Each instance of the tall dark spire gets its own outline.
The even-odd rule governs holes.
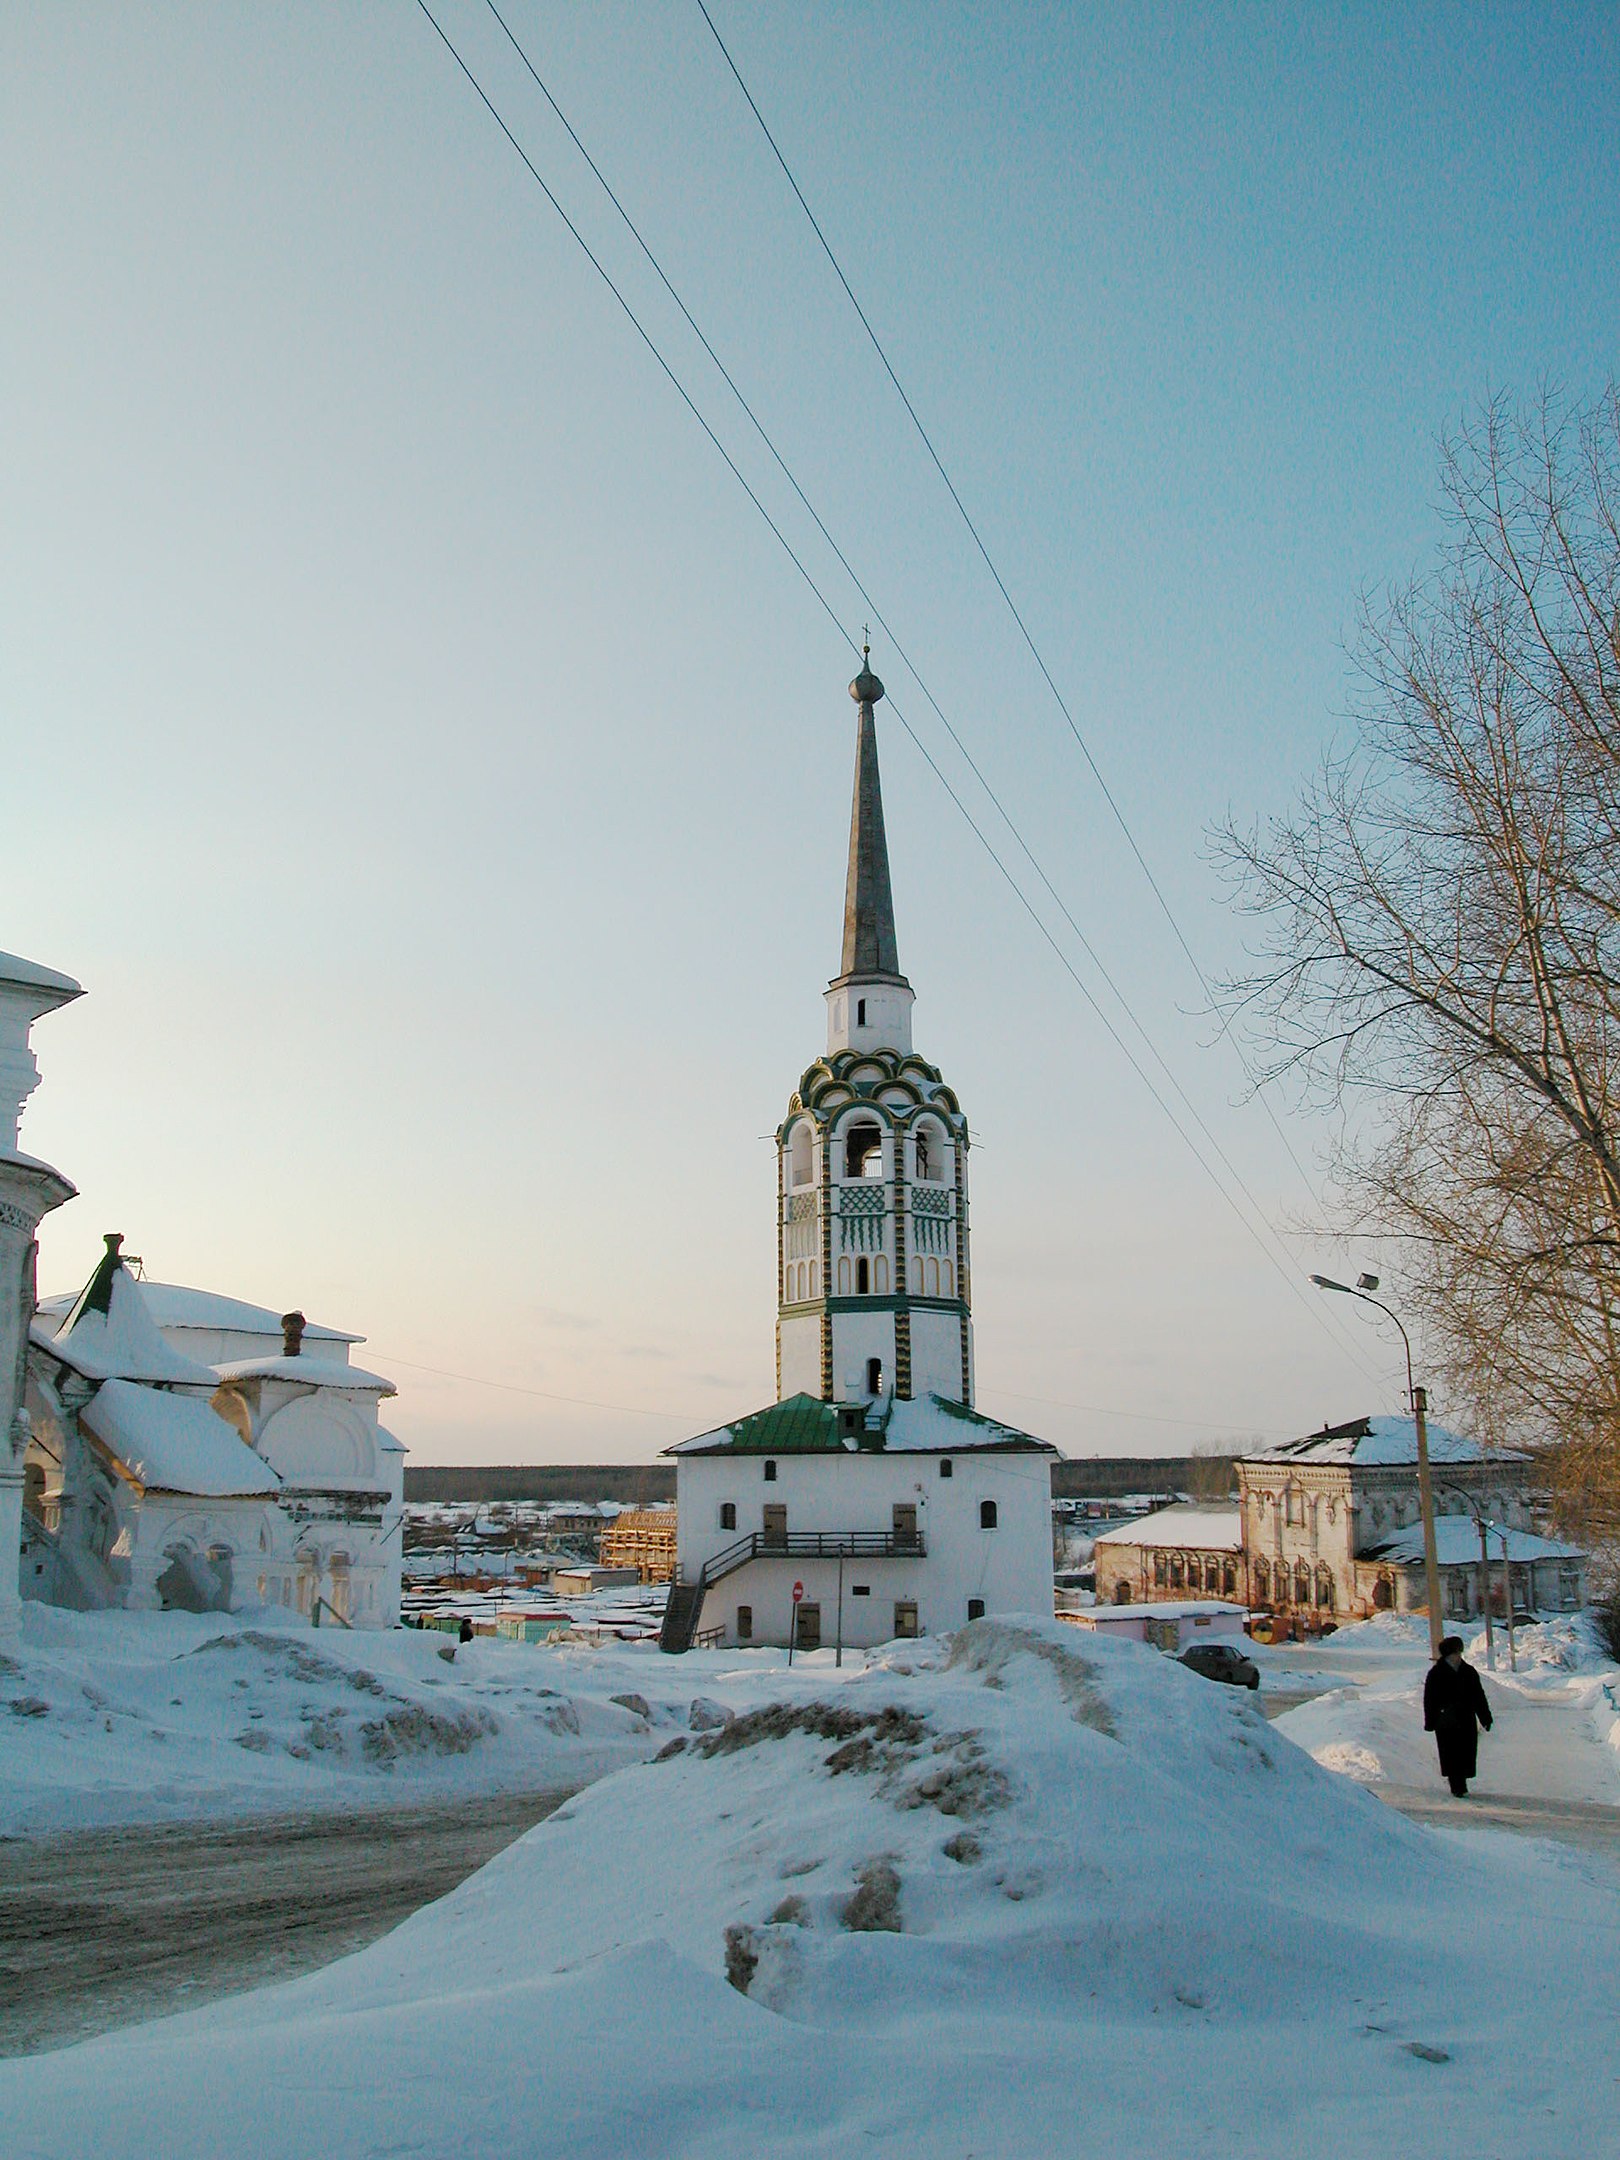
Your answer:
[[[904,984],[899,969],[873,707],[884,695],[884,686],[869,667],[869,647],[863,646],[863,668],[849,687],[859,712],[840,980],[875,979]]]

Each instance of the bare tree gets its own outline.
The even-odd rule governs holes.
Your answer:
[[[1290,817],[1216,840],[1263,935],[1254,973],[1229,987],[1230,1009],[1258,1040],[1266,1077],[1288,1076],[1347,1111],[1336,1226],[1403,1239],[1405,1289],[1424,1314],[1431,1353],[1477,1418],[1554,1446],[1568,1482],[1620,1531],[1620,779],[1620,395],[1613,385],[1593,408],[1576,411],[1549,397],[1527,416],[1496,400],[1443,451],[1447,539],[1437,571],[1364,613],[1358,738],[1348,754],[1328,759]]]

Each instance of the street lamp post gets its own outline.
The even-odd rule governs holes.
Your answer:
[[[1313,1273],[1310,1281],[1319,1288],[1349,1295],[1378,1309],[1397,1326],[1405,1350],[1409,1396],[1415,1421],[1420,1510],[1422,1522],[1431,1658],[1438,1660],[1441,1636],[1440,1587],[1426,1423],[1426,1388],[1414,1384],[1410,1339],[1398,1315],[1386,1304],[1369,1293],[1377,1289],[1379,1277],[1364,1273],[1353,1287]]]

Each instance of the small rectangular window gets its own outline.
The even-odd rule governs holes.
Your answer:
[[[855,1597],[870,1597],[870,1585],[859,1585],[852,1585],[851,1595]]]
[[[967,1615],[970,1623],[983,1617],[985,1612],[985,1602],[983,1598],[973,1597],[968,1599],[967,1606]]]
[[[736,1611],[736,1634],[740,1642],[751,1641],[753,1633],[753,1617],[751,1605],[739,1605]]]

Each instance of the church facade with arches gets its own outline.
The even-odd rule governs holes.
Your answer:
[[[678,1566],[664,1632],[665,1648],[684,1649],[694,1640],[864,1644],[950,1628],[990,1612],[1051,1612],[1050,1445],[975,1411],[967,1119],[940,1071],[912,1047],[913,991],[899,964],[874,715],[885,690],[866,660],[849,691],[857,706],[856,754],[840,971],[825,989],[827,1049],[800,1077],[777,1135],[777,1403],[668,1450],[678,1465]]]

